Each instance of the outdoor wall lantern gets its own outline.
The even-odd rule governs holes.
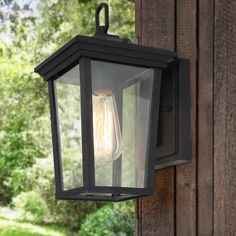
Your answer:
[[[119,201],[152,194],[155,170],[168,166],[184,163],[190,158],[190,125],[189,68],[188,61],[177,58],[175,53],[167,50],[132,44],[130,41],[107,33],[109,25],[108,5],[103,3],[96,8],[96,33],[92,38],[78,35],[35,68],[35,72],[39,73],[48,82],[50,103],[56,191],[56,199],[73,199]],[[99,22],[99,13],[104,8],[105,22],[102,27]]]

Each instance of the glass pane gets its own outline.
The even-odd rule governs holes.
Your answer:
[[[153,73],[153,69],[105,62],[93,60],[91,64],[92,72],[93,111],[93,126],[95,169],[95,184],[98,186],[114,186],[144,188],[145,183],[145,170],[147,163],[147,141],[149,126]]]
[[[81,110],[80,105],[80,86],[79,65],[78,65],[72,69],[68,72],[63,75],[58,79],[54,81],[55,86],[57,94],[58,108],[58,114],[60,137],[61,146],[62,168],[63,176],[64,190],[66,190],[82,186],[83,185],[82,166],[82,148],[81,125],[81,118],[80,114]]]
[[[123,148],[122,169],[122,187],[137,187],[141,188],[145,187],[145,180],[146,178],[145,173],[147,162],[148,133],[149,129],[150,113],[151,102],[152,86],[153,70],[145,70],[141,76],[140,80],[134,82],[134,84],[130,85],[123,90],[123,142],[124,150]]]

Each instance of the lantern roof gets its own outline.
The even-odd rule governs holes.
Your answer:
[[[94,36],[92,37],[77,35],[62,47],[41,63],[35,68],[35,72],[39,73],[45,80],[54,79],[61,75],[78,63],[80,57],[87,57],[93,59],[138,66],[153,67],[163,68],[167,68],[168,64],[174,61],[176,57],[175,53],[171,51],[152,47],[139,45],[131,43],[126,40],[119,39],[118,37],[104,37]]]

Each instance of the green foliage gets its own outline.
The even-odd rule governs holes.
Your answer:
[[[134,12],[134,2],[125,0],[85,0],[81,1],[75,0],[66,1],[62,0],[39,1],[39,8],[41,15],[36,24],[37,44],[40,49],[37,53],[41,58],[45,57],[60,46],[61,46],[78,34],[92,36],[95,32],[95,10],[98,4],[102,2],[106,2],[109,3],[110,9],[110,24],[109,33],[116,34],[122,37],[127,37],[134,41],[135,36],[134,29],[134,21],[135,17]]]
[[[38,224],[46,222],[45,221],[46,216],[47,212],[47,209],[45,201],[42,198],[39,192],[33,191],[29,191],[31,192],[23,192],[13,199],[13,203],[16,209],[20,210],[23,214],[23,219],[29,221],[31,221]]]
[[[46,87],[36,75],[31,72],[31,68],[23,62],[15,57],[9,58],[5,58],[4,55],[0,59],[1,68],[0,75],[0,92],[1,96],[0,105],[0,128],[0,158],[0,202],[9,202],[12,196],[16,196],[20,192],[25,190],[25,179],[26,175],[25,168],[32,166],[36,159],[47,155],[45,147],[49,146],[48,128],[49,124],[46,117],[43,115],[48,108],[45,104],[47,104],[47,96]]]
[[[45,200],[47,204],[47,208],[49,212],[51,222],[56,223],[62,226],[67,226],[71,228],[72,229],[78,229],[80,226],[81,222],[85,219],[86,215],[92,212],[96,211],[97,207],[96,203],[92,202],[74,201],[59,201],[55,199],[55,194],[54,181],[53,178],[49,186],[44,186],[46,187],[43,192],[43,197]]]
[[[88,215],[85,221],[81,226],[81,230],[79,232],[80,236],[134,236],[134,210],[132,202],[121,202],[123,203],[109,204],[104,206],[92,214]]]
[[[35,49],[36,47],[35,43],[37,37],[35,33],[36,19],[36,15],[33,10],[33,9],[29,7],[29,3],[25,0],[24,0],[25,4],[22,4],[22,2],[14,0],[6,0],[0,4],[0,41],[3,41],[6,47],[7,56],[12,57],[16,56],[20,59],[25,62],[25,65],[34,61],[35,56],[37,56]],[[36,1],[27,1],[29,2],[34,2]]]
[[[47,205],[47,208],[49,212],[49,221],[63,226],[67,226],[73,229],[78,229],[85,218],[87,214],[89,214],[95,211],[100,207],[100,203],[85,201],[59,201],[55,199],[55,186],[54,181],[53,174],[51,171],[51,176],[46,181],[37,181],[42,183],[39,186],[41,190],[42,196],[45,201]],[[38,166],[38,172],[45,172],[46,166]],[[49,168],[46,172],[48,173],[47,176],[49,177],[50,173]]]
[[[28,175],[27,180],[29,185],[34,187],[34,191],[26,193],[22,193],[14,199],[13,203],[16,209],[20,209],[24,214],[26,220],[38,223],[53,223],[68,227],[72,229],[79,229],[80,225],[84,220],[87,215],[97,210],[103,204],[99,203],[86,201],[57,201],[55,198],[55,190],[54,177],[52,163],[52,157],[47,158],[38,159],[34,165],[28,171]]]

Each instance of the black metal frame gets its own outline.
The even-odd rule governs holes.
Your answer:
[[[155,169],[161,169],[170,166],[177,165],[185,163],[189,161],[191,157],[191,147],[190,124],[190,92],[189,69],[189,64],[188,60],[182,59],[178,59],[174,64],[169,66],[165,71],[162,78],[163,84],[161,91],[160,105],[160,109],[159,134],[158,133],[159,138],[157,146],[155,164]]]
[[[91,59],[87,57],[81,57],[78,62],[80,65],[80,77],[81,99],[82,136],[83,166],[83,187],[67,190],[63,190],[63,182],[61,161],[59,125],[58,121],[57,102],[56,91],[54,87],[54,79],[48,79],[50,100],[51,116],[52,132],[54,156],[55,179],[56,185],[56,198],[59,199],[75,200],[75,199],[107,201],[120,201],[152,194],[153,188],[154,164],[154,160],[153,156],[155,155],[156,149],[158,122],[160,92],[161,86],[162,70],[157,67],[154,71],[152,98],[151,113],[149,129],[149,140],[147,157],[148,159],[146,168],[146,172],[148,177],[145,181],[145,188],[123,187],[117,187],[95,186],[94,153],[93,148],[92,103],[91,72]],[[96,193],[103,194],[111,193],[111,196],[97,196]]]
[[[52,131],[56,193],[56,198],[61,199],[76,200],[74,199],[93,200],[118,201],[149,195],[153,193],[154,167],[158,169],[173,165],[184,163],[190,159],[191,153],[190,130],[190,105],[189,72],[189,65],[187,60],[178,59],[175,53],[167,50],[132,44],[115,36],[107,34],[107,30],[109,25],[108,10],[105,5],[97,9],[96,22],[97,31],[94,37],[77,36],[70,41],[51,56],[35,68],[35,72],[39,73],[48,82],[49,90]],[[98,60],[136,66],[140,66],[155,69],[152,95],[151,112],[148,142],[148,147],[146,172],[148,177],[144,188],[109,187],[95,186],[92,116],[91,61],[92,60]],[[80,63],[82,135],[83,171],[83,187],[63,191],[63,186],[60,144],[60,135],[58,127],[57,108],[57,99],[53,81]],[[99,20],[98,15],[103,7],[105,11],[105,26],[99,26]],[[104,193],[104,195],[95,195],[100,194]]]

